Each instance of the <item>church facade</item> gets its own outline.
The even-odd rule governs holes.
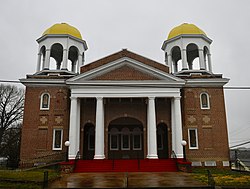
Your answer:
[[[229,152],[227,128],[223,86],[229,81],[220,74],[213,74],[210,50],[211,39],[200,29],[194,25],[185,23],[172,29],[162,46],[165,56],[165,63],[162,64],[125,49],[88,64],[84,64],[84,58],[87,47],[86,41],[82,39],[80,32],[75,28],[65,23],[54,25],[45,31],[37,41],[39,46],[36,72],[20,80],[26,87],[24,116],[21,145],[21,165],[34,164],[64,159],[68,150],[67,157],[73,160],[78,155],[82,159],[167,159],[172,157],[183,158],[183,146],[186,140],[186,158],[191,161],[193,166],[229,166]],[[65,147],[65,141],[69,146]]]

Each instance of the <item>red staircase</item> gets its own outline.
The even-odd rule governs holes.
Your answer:
[[[175,172],[177,171],[177,167],[176,162],[174,159],[145,159],[137,160],[133,159],[127,160],[108,160],[104,159],[106,160],[78,160],[76,164],[76,166],[74,172]]]

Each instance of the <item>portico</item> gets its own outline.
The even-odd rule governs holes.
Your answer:
[[[74,159],[78,151],[80,151],[80,105],[81,99],[90,98],[95,98],[95,138],[94,159],[104,159],[108,157],[108,154],[105,154],[105,115],[104,100],[118,98],[129,98],[134,99],[141,98],[146,99],[147,112],[146,123],[146,129],[142,131],[147,133],[145,138],[146,142],[146,147],[145,151],[147,159],[158,159],[157,148],[157,129],[155,100],[158,98],[170,99],[171,103],[171,141],[172,139],[170,148],[175,152],[178,158],[182,158],[183,155],[181,143],[182,139],[182,123],[181,119],[180,94],[180,88],[170,88],[152,87],[145,83],[143,87],[140,88],[128,86],[118,86],[111,83],[110,86],[89,87],[83,85],[77,87],[71,84],[71,105],[70,118],[69,139],[70,143],[69,152],[69,159]]]

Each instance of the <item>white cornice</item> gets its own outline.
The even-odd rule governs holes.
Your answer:
[[[160,97],[180,97],[180,88],[170,88],[150,87],[138,87],[118,86],[114,87],[110,86],[86,86],[83,88],[75,88],[71,89],[71,97],[84,98],[97,97],[112,98],[143,97],[147,97],[151,96]]]
[[[68,38],[79,42],[83,44],[85,50],[87,50],[88,49],[86,41],[82,39],[77,38],[73,36],[66,34],[48,34],[44,35],[37,39],[36,41],[39,43],[42,41],[47,40],[45,39],[56,38]]]
[[[40,79],[34,78],[31,78],[27,79],[19,79],[22,84],[26,86],[36,86],[40,85],[39,86],[43,85],[56,86],[66,86],[66,82],[65,79]]]
[[[223,86],[229,82],[229,79],[227,78],[207,78],[205,79],[186,79],[186,82],[185,87],[221,87]]]

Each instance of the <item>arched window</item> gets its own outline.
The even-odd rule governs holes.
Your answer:
[[[188,44],[186,48],[187,54],[187,59],[189,70],[200,70],[199,52],[198,47],[196,44],[192,43],[191,43],[189,44]]]
[[[122,132],[121,145],[121,149],[124,150],[130,150],[130,132],[128,128],[123,128],[121,132]]]
[[[50,95],[48,93],[44,93],[41,95],[40,108],[42,110],[49,110],[50,100]]]
[[[201,109],[210,109],[209,99],[209,95],[208,94],[204,92],[205,93],[201,93],[200,98]]]
[[[118,134],[119,132],[117,128],[112,128],[110,131],[110,150],[117,150],[119,149],[118,136],[119,136]]]
[[[173,71],[174,73],[178,72],[182,70],[182,66],[181,59],[182,59],[181,54],[181,50],[179,46],[174,46],[176,47],[173,47],[171,51],[173,64]]]
[[[141,138],[141,131],[139,127],[137,127],[133,129],[133,150],[140,150],[142,149]]]

